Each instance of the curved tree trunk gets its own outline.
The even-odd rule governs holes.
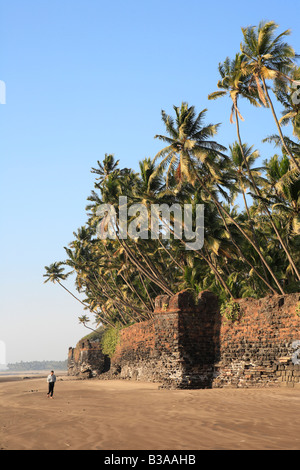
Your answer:
[[[273,218],[266,204],[262,201],[262,197],[259,188],[258,188],[254,179],[250,168],[247,160],[244,154],[243,148],[240,135],[239,126],[238,115],[235,107],[235,112],[237,132],[240,146],[243,159],[247,169],[248,174],[253,186],[257,196],[261,199],[263,207],[270,221],[277,238],[285,252],[290,263],[299,281],[300,281],[300,274],[281,236],[273,220]]]
[[[279,134],[282,144],[285,150],[293,162],[294,164],[298,169],[300,172],[300,166],[288,148],[285,142],[284,137],[282,133],[281,127],[277,118],[277,117],[272,101],[268,92],[264,77],[261,77],[266,97],[271,109]]]
[[[237,228],[248,242],[250,243],[257,253],[271,275],[275,282],[278,288],[282,295],[285,294],[282,288],[275,275],[262,254],[259,248],[255,243],[240,226],[234,219],[219,202],[215,197],[211,191],[209,191],[198,174],[194,167],[194,170],[196,177],[204,191],[208,194],[218,209],[220,209]]]

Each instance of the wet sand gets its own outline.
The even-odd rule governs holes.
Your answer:
[[[159,389],[157,384],[113,380],[72,380],[65,376],[56,382],[54,400],[47,398],[47,386],[45,378],[0,382],[0,449],[15,450],[275,450],[300,450],[300,388],[231,389],[193,390],[171,390]]]

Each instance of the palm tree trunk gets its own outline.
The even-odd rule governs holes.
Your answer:
[[[243,185],[242,190],[242,194],[244,202],[245,207],[247,214],[250,225],[252,226],[252,220],[249,209],[246,198],[245,194],[246,188],[245,189]]]
[[[254,226],[253,220],[252,220],[251,216],[247,202],[245,194],[245,189],[243,186],[243,190],[242,192],[244,203],[246,210],[250,226],[251,226],[251,228],[255,242],[258,243],[257,240],[255,231]],[[264,273],[266,279],[268,279],[267,273],[264,264],[262,264],[262,266]]]
[[[141,298],[136,290],[132,284],[120,273],[120,275],[131,291],[135,293],[141,302],[146,308],[148,310],[149,307],[146,304],[142,298]],[[122,291],[118,288],[117,284],[112,274],[111,278],[116,288],[122,296]],[[109,254],[107,250],[104,243],[104,247],[107,255],[109,258]]]
[[[148,297],[150,303],[153,310],[154,312],[155,306],[153,300],[151,297],[149,292],[143,279],[143,277],[141,273],[139,271],[139,277],[146,293]]]
[[[149,307],[148,306],[145,302],[141,297],[135,288],[132,284],[132,283],[127,280],[122,274],[121,272],[120,275],[126,284],[129,288],[137,297],[146,308],[148,310]],[[152,305],[151,306],[152,308]]]
[[[282,288],[275,275],[262,254],[259,248],[256,244],[247,234],[234,219],[219,202],[210,190],[205,185],[197,172],[193,166],[194,173],[202,188],[210,197],[216,206],[216,207],[220,209],[237,228],[242,234],[247,241],[251,244],[270,273],[282,295],[285,294]]]
[[[112,289],[110,285],[109,287],[104,278],[102,278],[103,284],[102,282],[102,286],[97,279],[94,274],[95,279],[99,286],[99,288],[91,278],[87,276],[85,281],[86,287],[92,291],[94,296],[97,298],[99,297],[99,289],[102,294],[115,305],[122,318],[120,310],[120,305],[127,308],[137,314],[138,320],[140,320],[141,316],[147,316],[145,315],[151,312],[145,312],[131,304],[128,303],[119,298],[113,290],[112,295],[106,290],[104,285],[106,284],[111,291]],[[135,322],[137,320],[132,315],[127,312],[128,316],[131,316]],[[93,290],[94,287],[94,292]],[[126,320],[125,323],[126,325]]]
[[[83,302],[79,299],[70,291],[59,281],[57,279],[58,284],[65,290],[74,298],[84,306],[84,307],[89,308],[88,305]],[[114,327],[114,325],[107,320],[103,318],[97,313],[98,316],[102,322],[109,324],[109,325]],[[92,330],[93,331],[97,331],[85,325],[83,325],[87,328]]]
[[[234,299],[234,297],[229,288],[225,282],[215,266],[213,264],[208,257],[203,254],[202,249],[201,251],[197,250],[193,251],[198,254],[209,266],[215,275],[215,276],[219,282],[232,299]],[[183,239],[179,238],[179,240],[182,244],[186,246],[188,244]],[[170,231],[174,234],[174,231],[169,226]],[[160,220],[164,223],[161,217]]]
[[[261,194],[259,188],[258,188],[254,179],[250,168],[247,160],[245,156],[239,130],[239,122],[238,117],[237,110],[235,107],[235,113],[236,123],[238,138],[244,162],[246,166],[248,174],[253,186],[257,196],[259,197],[262,202],[263,207],[269,219],[279,241],[286,254],[291,265],[300,282],[300,274],[283,240],[277,229],[272,216],[268,208],[264,202],[263,202]],[[263,81],[264,85],[265,87],[265,83]]]
[[[202,259],[206,262],[214,273],[217,279],[222,286],[232,299],[234,299],[234,297],[232,293],[227,285],[218,271],[218,270],[213,264],[210,259],[201,252],[197,250],[195,250],[195,253],[199,254]]]
[[[159,237],[158,240],[163,249],[164,249],[172,260],[178,267],[182,272],[184,272],[184,268],[179,264],[171,254],[170,252],[164,245],[161,241]]]
[[[152,264],[148,257],[149,256],[144,255],[141,251],[138,246],[138,243],[136,243],[136,248],[139,253],[145,262],[151,272],[156,278],[161,280],[162,282],[163,280],[161,276]]]
[[[58,280],[57,279],[58,284],[64,289],[75,299],[83,305],[83,306],[88,308],[88,305],[87,305],[79,299],[68,289]]]
[[[262,76],[261,78],[262,80],[264,91],[271,109],[279,134],[282,144],[285,150],[295,165],[298,169],[300,172],[300,166],[288,148],[285,142],[284,137],[282,133],[281,127],[277,118],[277,117],[272,101],[268,92],[264,77]]]
[[[240,256],[243,260],[245,262],[250,266],[253,271],[266,285],[272,292],[273,294],[277,294],[277,293],[274,289],[264,277],[260,275],[260,274],[252,264],[244,255],[242,251],[239,246],[235,243],[234,238],[232,235],[225,218],[220,210],[217,208],[219,214],[223,221],[225,228],[229,235],[231,241],[237,250]],[[265,268],[263,263],[263,268]]]
[[[152,275],[147,269],[143,267],[133,254],[131,250],[125,242],[124,240],[120,241],[122,240],[117,236],[118,241],[125,250],[129,258],[136,267],[137,268],[139,272],[143,273],[144,275],[158,286],[165,292],[169,295],[173,295],[173,293],[164,282],[161,281]]]
[[[97,281],[104,295],[115,304],[119,305],[120,304],[124,307],[126,307],[131,310],[138,315],[138,320],[142,317],[148,318],[146,317],[152,312],[148,311],[150,310],[144,311],[134,306],[118,296],[108,284],[104,278],[103,276],[101,281],[105,284],[106,288],[110,289],[112,291],[111,294],[102,286],[100,286],[100,284],[98,280]],[[90,278],[89,281],[94,285]]]

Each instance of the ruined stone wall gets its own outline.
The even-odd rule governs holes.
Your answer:
[[[178,347],[178,316],[175,312],[169,311],[160,315],[156,313],[154,319],[133,325],[133,326],[121,330],[120,340],[115,353],[111,361],[111,373],[118,374],[120,378],[133,379],[156,382],[167,382],[177,384],[181,379],[181,374],[180,357]]]
[[[291,294],[283,296],[272,296],[257,300],[248,298],[239,300],[240,309],[240,317],[238,321],[232,322],[222,319],[218,344],[218,361],[215,365],[214,379],[213,383],[215,387],[222,387],[227,385],[244,386],[276,385],[281,384],[291,386],[299,384],[300,380],[300,353],[298,360],[298,351],[300,352],[300,294]]]
[[[215,349],[214,336],[219,332],[220,317],[217,298],[211,293],[206,291],[200,294],[197,306],[189,292],[184,291],[172,297],[161,296],[156,299],[155,305],[154,318],[146,322],[136,324],[121,331],[120,339],[116,352],[111,361],[112,372],[123,378],[160,382],[164,386],[181,388],[190,387],[211,387],[213,372],[213,365],[215,361]]]
[[[86,338],[83,339],[78,342],[75,348],[70,347],[68,354],[68,375],[87,378],[98,376],[108,370],[110,366],[110,362],[108,357],[102,353],[101,338],[94,340],[90,340]]]
[[[188,291],[183,291],[172,297],[161,296],[156,299],[153,319],[123,329],[120,333],[120,339],[112,359],[109,373],[111,377],[157,382],[166,387],[191,388],[277,386],[281,385],[296,386],[300,384],[300,294],[267,297],[263,299],[242,299],[237,301],[240,306],[239,318],[233,322],[220,314],[218,299],[211,293],[207,291],[202,292],[196,302]],[[75,349],[70,348],[69,359],[69,371],[83,374],[85,369],[94,375],[106,376],[102,373],[107,369],[107,363],[102,353],[100,344],[85,346],[79,343]]]
[[[233,386],[240,387],[274,386],[283,385],[294,386],[300,384],[300,337],[300,294],[268,297],[258,300],[248,298],[239,300],[240,310],[238,319],[234,322],[220,315],[217,297],[206,291],[201,293],[196,303],[188,292],[181,292],[173,297],[161,296],[156,299],[154,318],[147,322],[139,323],[121,331],[121,338],[112,362],[112,371],[121,378],[144,380],[159,382],[164,386],[182,388],[203,388]]]

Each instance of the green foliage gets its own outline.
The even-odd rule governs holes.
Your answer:
[[[111,358],[113,355],[116,349],[120,336],[120,327],[111,327],[106,329],[105,328],[101,341],[102,349],[103,353],[107,355]]]
[[[300,316],[300,303],[299,301],[296,307],[295,312],[297,316]]]
[[[165,134],[154,135],[163,145],[157,154],[139,161],[139,173],[132,169],[119,167],[119,161],[110,153],[90,171],[95,175],[94,186],[88,199],[86,223],[75,232],[73,240],[65,247],[67,259],[46,267],[45,282],[57,283],[83,305],[84,309],[95,316],[96,324],[105,326],[103,341],[108,355],[112,355],[118,340],[119,328],[153,318],[154,300],[159,295],[171,296],[183,289],[190,289],[196,297],[203,289],[215,292],[222,304],[222,314],[233,322],[240,317],[239,307],[233,299],[248,297],[260,298],[272,294],[283,294],[300,291],[300,143],[299,139],[300,107],[292,98],[295,91],[290,80],[299,79],[300,73],[295,64],[295,52],[285,41],[286,31],[276,37],[278,25],[273,22],[262,22],[256,27],[242,28],[242,44],[236,46],[242,51],[219,64],[220,79],[217,84],[218,91],[210,94],[209,99],[213,100],[227,95],[231,100],[228,115],[220,116],[217,120],[228,119],[236,125],[237,139],[226,149],[217,139],[219,124],[205,123],[207,110],[196,112],[196,107],[184,102],[179,106],[173,106],[173,115],[161,110]],[[112,205],[119,217],[119,196],[126,196],[127,210],[137,203],[143,204],[150,211],[152,204],[179,204],[182,210],[187,203],[195,210],[196,204],[204,204],[204,246],[197,251],[187,250],[184,230],[181,238],[174,236],[174,214],[167,220],[162,220],[161,239],[151,239],[150,224],[144,229],[149,238],[137,239],[120,237],[120,228],[114,223],[116,237],[103,240],[97,236],[98,230],[107,231],[106,217],[97,215],[97,210],[104,202]],[[257,108],[268,107],[272,113],[279,135],[267,136],[264,141],[274,142],[280,150],[268,159],[251,144],[242,141],[239,128],[240,120],[246,120],[239,110],[239,101],[244,99]],[[276,99],[283,107],[284,124],[292,126],[294,140],[283,135],[268,91],[272,86]],[[80,300],[63,285],[70,273],[63,273],[67,266],[75,276],[75,289],[86,298]],[[81,315],[80,322],[88,329],[89,316]],[[139,226],[139,214],[135,213],[128,220]],[[162,237],[167,225],[171,232],[169,240]],[[247,134],[247,127],[243,127],[243,134]]]
[[[239,320],[240,316],[240,304],[232,300],[229,301],[225,302],[221,305],[220,312],[223,317],[232,322]]]

